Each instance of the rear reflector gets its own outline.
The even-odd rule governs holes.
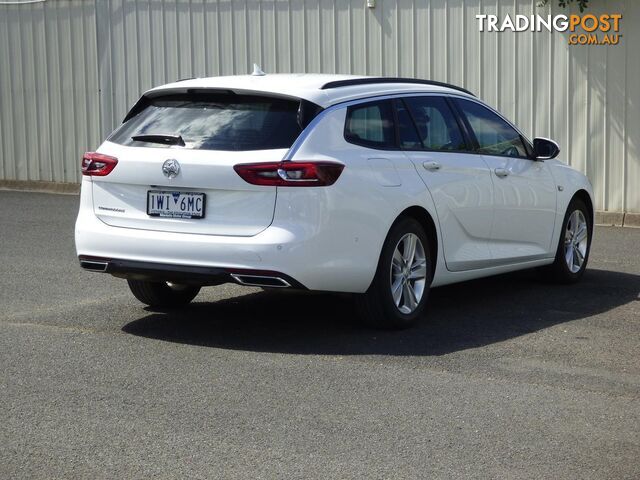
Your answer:
[[[335,183],[344,168],[344,164],[321,161],[316,162],[310,161],[283,161],[283,162],[240,164],[234,166],[234,170],[247,182],[254,185],[277,186],[293,186],[297,187],[308,186],[327,186]]]
[[[106,176],[114,169],[118,162],[117,158],[94,152],[88,152],[83,155],[81,166],[82,172],[83,175],[94,176]]]

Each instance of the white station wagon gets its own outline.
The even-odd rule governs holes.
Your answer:
[[[593,229],[593,193],[587,177],[557,160],[558,145],[541,137],[530,142],[515,126],[464,89],[435,81],[334,75],[255,75],[192,79],[162,86],[146,92],[97,151],[84,154],[80,208],[75,233],[77,251],[82,268],[126,278],[133,294],[143,303],[159,308],[178,307],[191,301],[202,287],[234,282],[242,285],[353,293],[364,321],[378,327],[402,328],[411,325],[423,314],[430,287],[539,266],[551,278],[563,283],[578,281],[586,269]]]

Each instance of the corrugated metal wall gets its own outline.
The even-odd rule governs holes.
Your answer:
[[[96,61],[95,7],[93,2],[60,0],[27,5],[0,5],[0,173],[2,179],[63,181],[70,182],[79,181],[79,156],[84,148],[95,148],[100,142],[98,68]]]
[[[640,6],[636,0],[593,1],[590,13],[622,12],[622,45],[606,47],[568,46],[566,33],[479,33],[475,17],[477,13],[516,14],[547,13],[535,6],[536,0],[377,0],[375,9],[366,9],[366,0],[50,0],[26,5],[0,5],[0,171],[1,179],[79,181],[78,160],[82,152],[96,147],[144,90],[179,78],[244,73],[257,61],[266,72],[301,72],[348,73],[423,77],[455,83],[470,89],[511,118],[529,135],[550,136],[560,142],[565,160],[588,174],[594,186],[599,210],[640,212],[640,90],[635,85],[640,77]]]

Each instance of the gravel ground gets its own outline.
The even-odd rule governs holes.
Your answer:
[[[178,313],[153,312],[134,300],[123,280],[81,271],[75,257],[72,232],[79,197],[2,191],[0,217],[0,412],[0,478],[391,478],[573,478],[577,479],[640,478],[640,229],[597,227],[590,265],[582,283],[568,288],[543,284],[529,271],[433,289],[428,317],[419,327],[403,332],[378,332],[357,327],[349,299],[339,295],[268,292],[229,285],[204,289],[190,307]]]

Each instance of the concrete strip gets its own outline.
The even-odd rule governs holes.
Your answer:
[[[620,212],[597,211],[595,215],[595,221],[596,225],[613,226],[623,226],[624,222],[624,213]]]
[[[624,226],[627,227],[633,227],[640,228],[640,213],[626,213],[624,219]]]
[[[68,183],[44,181],[32,181],[10,180],[0,180],[0,189],[7,190],[12,190],[29,191],[78,195],[80,190],[80,184],[76,183]]]

